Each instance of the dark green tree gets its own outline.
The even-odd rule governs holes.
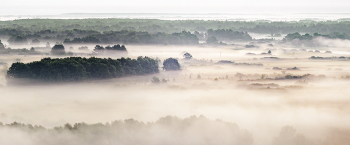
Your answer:
[[[96,45],[94,51],[99,53],[103,53],[105,49],[104,47],[100,45]],[[108,47],[109,47],[109,46],[108,45]]]
[[[57,44],[59,43],[55,44],[53,48],[51,49],[51,53],[54,55],[65,55],[65,49],[63,45],[61,44]]]
[[[166,59],[163,63],[163,69],[167,70],[165,71],[180,70],[180,64],[179,64],[177,59],[171,58]]]
[[[185,59],[192,59],[192,55],[191,54],[186,52],[183,56]]]

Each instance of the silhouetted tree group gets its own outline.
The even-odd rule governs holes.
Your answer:
[[[54,55],[65,55],[66,53],[65,54],[65,49],[63,45],[61,44],[55,44],[53,48],[51,49],[51,53]]]
[[[147,57],[141,57],[141,56],[136,59],[124,58],[114,60],[110,58],[98,58],[94,57],[88,58],[75,57],[61,58],[44,58],[39,61],[35,61],[30,63],[25,64],[21,62],[17,62],[12,64],[7,73],[7,79],[16,78],[21,78],[36,79],[46,81],[78,81],[90,79],[98,79],[115,78],[124,76],[139,75],[158,73],[158,62],[154,59]]]
[[[94,51],[99,52],[104,52],[105,50],[110,51],[108,50],[117,51],[127,51],[125,46],[123,45],[121,46],[118,44],[113,46],[107,45],[109,46],[104,47],[101,45],[96,45]]]
[[[47,40],[62,41],[66,38],[70,39],[79,38],[86,38],[86,41],[102,41],[100,35],[109,35],[116,32],[125,31],[129,32],[133,31],[137,33],[142,32],[146,32],[152,35],[159,33],[165,33],[170,36],[172,33],[186,31],[197,32],[196,34],[198,38],[202,39],[202,34],[210,29],[230,30],[240,32],[246,32],[270,34],[277,34],[275,33],[285,34],[297,32],[300,32],[312,34],[316,32],[319,33],[330,34],[328,33],[338,32],[350,34],[350,22],[346,19],[341,19],[333,21],[321,21],[303,20],[290,22],[261,20],[253,21],[229,21],[213,20],[209,21],[203,20],[181,20],[173,21],[169,20],[147,19],[114,19],[110,18],[110,19],[43,19],[24,19],[12,21],[0,21],[0,36],[12,37],[10,45],[17,36],[29,39],[37,39],[42,41]],[[104,41],[108,41],[105,36]],[[124,40],[129,42],[129,39]],[[95,36],[93,37],[86,37],[88,36]]]
[[[64,41],[65,44],[88,43],[102,43],[106,44],[113,43],[117,43],[122,42],[120,43],[139,44],[175,44],[173,45],[182,44],[199,44],[198,39],[196,35],[192,34],[189,32],[183,31],[179,33],[175,33],[169,34],[158,32],[160,33],[151,34],[147,32],[139,32],[133,31],[124,30],[120,31],[108,31],[101,34],[97,34],[89,35],[85,37],[77,37],[72,39],[68,38],[67,37]]]
[[[25,45],[29,42],[28,41],[26,36],[17,35],[19,36],[11,36],[8,40],[9,44],[20,45]]]
[[[315,34],[311,35],[307,33],[303,35],[299,34],[301,33],[296,32],[295,33],[291,33],[284,37],[286,38],[282,39],[285,41],[291,41],[296,39],[301,40],[311,40],[318,37],[322,37],[330,39],[350,39],[350,36],[344,33],[334,32],[327,35],[322,35],[318,33],[313,33]]]
[[[252,40],[252,37],[246,32],[244,32],[234,31],[230,29],[218,29],[216,30],[210,29],[207,31],[209,39],[209,38],[214,36],[216,39],[221,40],[231,41],[234,40]]]
[[[167,71],[176,70],[180,70],[180,66],[177,59],[173,58],[170,58],[166,59],[163,63],[163,69],[165,69]]]

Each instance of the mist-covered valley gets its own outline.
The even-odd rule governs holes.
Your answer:
[[[240,131],[248,131],[248,139],[241,144],[280,144],[299,142],[307,144],[348,144],[348,140],[337,134],[349,134],[349,109],[348,89],[349,67],[346,48],[338,47],[305,48],[309,50],[319,50],[320,52],[310,52],[290,46],[260,44],[258,48],[245,48],[243,43],[231,46],[216,46],[212,45],[196,46],[151,46],[129,45],[127,57],[135,58],[139,56],[148,56],[162,60],[170,57],[178,58],[182,71],[165,71],[161,69],[158,74],[99,80],[91,80],[82,82],[33,84],[27,85],[8,85],[5,77],[8,66],[3,66],[1,78],[1,114],[0,121],[4,124],[10,124],[14,122],[36,125],[40,125],[49,129],[37,131],[26,127],[17,127],[10,125],[1,127],[2,134],[12,136],[0,141],[10,144],[11,137],[23,137],[27,140],[20,140],[12,144],[20,144],[24,141],[29,144],[44,144],[48,142],[52,144],[66,143],[71,144],[118,144],[113,136],[121,137],[118,141],[128,144],[161,144],[165,143],[176,144],[217,144],[218,138],[213,134],[220,134],[220,144],[232,143],[234,138],[241,135],[230,132],[224,124],[223,128],[212,127],[208,124],[216,124],[218,119],[228,123],[235,123]],[[160,118],[170,116],[177,116],[181,120],[194,115],[198,116],[204,115],[208,120],[201,122],[187,120],[187,128],[179,129],[176,124],[168,124],[164,127],[155,127]],[[8,64],[18,61],[25,62],[37,61],[46,56],[40,56],[2,55],[0,60]],[[67,123],[73,124],[83,122],[89,124],[102,123],[107,126],[101,127],[97,125],[72,131],[64,127],[62,131],[52,131],[53,127],[63,126]],[[112,124],[113,120],[123,120],[131,118],[143,122],[142,129],[138,129],[139,125],[125,123],[120,126],[126,130],[133,130],[133,133],[121,131],[106,124]],[[285,140],[281,139],[282,128],[288,125],[296,130],[295,139]],[[99,137],[92,135],[95,142],[85,142],[97,128]],[[311,59],[311,56],[330,57],[335,59],[324,59],[326,60]],[[183,59],[184,50],[192,55],[193,59]],[[158,77],[161,81],[157,83],[152,82],[153,77]],[[259,54],[271,50],[271,55]],[[345,59],[333,58],[345,55]],[[324,53],[331,48],[333,53]],[[210,141],[203,143],[203,137]],[[168,141],[164,134],[171,136]],[[135,129],[125,129],[129,126]],[[149,123],[156,123],[149,127]],[[196,140],[189,140],[194,138],[201,138]],[[44,135],[45,140],[40,139]]]
[[[266,145],[349,145],[350,125],[350,104],[349,93],[350,67],[349,34],[343,33],[329,31],[348,27],[348,21],[330,22],[303,21],[293,22],[268,22],[254,21],[250,22],[185,20],[178,21],[131,19],[34,20],[1,21],[0,32],[1,39],[0,52],[0,144],[12,145],[81,144],[93,145],[99,144],[213,144]],[[57,25],[53,23],[63,21]],[[330,29],[319,29],[323,27]]]

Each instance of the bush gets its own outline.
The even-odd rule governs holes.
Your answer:
[[[177,59],[171,58],[166,59],[163,63],[163,69],[165,69],[167,71],[176,70],[180,70],[180,66]]]
[[[63,45],[61,44],[57,44],[52,48],[51,53],[54,55],[65,55],[65,49]]]
[[[153,82],[151,83],[160,83],[160,79],[159,78],[154,76],[151,81]]]

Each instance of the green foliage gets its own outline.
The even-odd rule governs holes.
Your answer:
[[[178,20],[174,21],[168,20],[146,19],[116,19],[110,18],[108,19],[65,19],[67,20],[59,19],[25,19],[10,21],[0,21],[0,36],[23,36],[32,39],[36,38],[41,40],[46,39],[57,40],[62,41],[66,38],[82,38],[91,35],[100,34],[106,32],[127,30],[125,31],[146,32],[150,34],[155,34],[159,32],[169,34],[184,31],[189,31],[193,32],[197,31],[196,35],[206,32],[210,29],[228,30],[237,31],[241,33],[246,31],[255,33],[274,34],[278,33],[283,34],[298,32],[300,32],[312,34],[316,32],[320,33],[329,34],[333,32],[341,32],[350,34],[350,21],[346,20],[326,21],[315,21],[305,20],[288,22],[280,21],[229,21],[213,20],[209,21],[203,20]],[[93,39],[98,40],[92,37],[91,40]]]
[[[0,54],[11,54],[26,55],[39,55],[43,53],[36,51],[35,50],[32,46],[32,48],[28,50],[28,49],[25,48],[21,49],[12,49],[10,48],[0,49]]]
[[[327,35],[322,35],[318,33],[314,33],[313,35],[310,35],[307,33],[303,35],[301,35],[297,32],[289,34],[282,40],[287,41],[291,41],[296,39],[301,40],[312,40],[313,38],[322,37],[330,39],[350,39],[350,36],[344,33],[342,34],[338,32],[334,32]]]
[[[148,57],[138,57],[137,59],[123,58],[117,60],[109,59],[111,58],[106,59],[91,57],[92,58],[70,57],[67,58],[57,59],[46,58],[26,64],[19,62],[12,64],[7,73],[7,79],[16,78],[23,78],[36,79],[46,81],[58,82],[63,81],[78,81],[90,79],[98,79],[115,78],[124,76],[135,75],[141,75],[157,73],[159,72],[158,67],[158,62],[155,60]]]
[[[151,83],[160,83],[160,79],[159,78],[154,76],[151,81],[153,82]]]
[[[108,46],[104,48],[107,50],[114,50],[123,51],[127,51],[125,46],[123,45],[121,46],[119,44],[112,46],[112,47],[108,45]]]
[[[286,74],[285,79],[302,79],[307,78],[313,75],[309,74],[305,74],[301,76],[295,75],[287,75]]]
[[[9,44],[18,45],[25,45],[29,42],[28,41],[26,36],[16,35],[18,36],[11,36],[8,40]]]
[[[177,59],[171,58],[166,59],[163,63],[163,69],[167,70],[165,71],[180,70],[180,66]]]
[[[55,46],[51,49],[51,53],[54,55],[65,55],[65,49],[63,45],[61,44],[58,44],[54,45]]]
[[[216,37],[215,36],[211,36],[205,41],[209,44],[213,44],[218,43],[218,41]]]
[[[295,39],[304,40],[312,40],[313,38],[313,36],[308,34],[309,33],[307,33],[303,35],[301,35],[297,32],[291,34],[289,34],[286,36],[285,37],[283,40],[289,40],[290,41]]]
[[[183,56],[184,57],[186,58],[184,59],[192,59],[192,55],[191,54],[186,52]]]
[[[133,31],[123,30],[121,31],[111,31],[100,33],[89,35],[85,37],[77,37],[72,40],[71,41],[68,37],[64,41],[65,44],[82,43],[102,43],[106,44],[115,43],[120,43],[118,42],[133,44],[175,44],[173,45],[180,44],[198,44],[198,40],[197,36],[192,34],[189,32],[183,31],[179,33],[174,33],[170,34],[162,33],[151,34],[147,32],[139,32]],[[118,49],[124,49],[122,48],[115,48]]]
[[[104,47],[101,45],[96,45],[94,51],[100,53],[102,53],[106,51],[111,51],[109,52],[114,51],[127,51],[125,46],[123,45],[121,46],[118,44],[111,47],[110,45],[109,45],[105,47]],[[86,48],[87,50],[87,47]]]
[[[252,40],[252,37],[246,32],[232,31],[234,30],[228,29],[216,29],[218,30],[209,29],[208,32],[208,37],[209,35],[208,41],[209,39],[209,38],[213,36],[217,38],[219,40],[233,41],[234,40]]]
[[[106,49],[102,46],[98,45],[96,45],[94,51],[99,52],[99,53],[104,51]]]
[[[29,73],[29,68],[26,64],[19,62],[15,62],[15,64],[14,62],[10,68],[9,67],[8,74],[10,73],[11,75],[12,73],[11,77],[20,78],[27,78],[31,76],[30,72],[29,74],[28,71]]]

